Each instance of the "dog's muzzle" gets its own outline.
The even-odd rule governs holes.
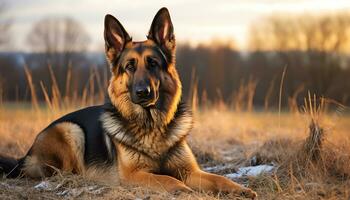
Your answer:
[[[139,86],[135,86],[132,96],[132,99],[133,103],[141,105],[143,107],[148,107],[154,105],[157,100],[154,90],[152,90],[151,86],[147,85],[143,85]]]

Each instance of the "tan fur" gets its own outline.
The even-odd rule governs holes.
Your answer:
[[[82,173],[83,175],[85,169],[84,164],[83,155],[84,157],[84,134],[79,126],[68,122],[64,122],[49,128],[38,135],[33,145],[29,156],[27,156],[25,161],[23,170],[25,174],[31,177],[36,178],[50,175],[57,169],[70,172]]]
[[[126,119],[132,119],[135,113],[139,113],[143,112],[141,110],[142,108],[132,103],[130,99],[130,95],[126,86],[127,80],[128,82],[126,75],[121,75],[123,76],[117,76],[119,77],[114,76],[111,78],[110,83],[108,89],[108,93],[110,97],[111,101],[116,108],[122,113]]]
[[[118,171],[116,166],[114,165],[110,165],[112,166],[105,167],[91,166],[86,169],[84,175],[83,173],[83,177],[89,180],[97,181],[102,183],[106,183],[111,186],[120,184],[120,181]]]
[[[26,159],[23,170],[25,173],[27,175],[34,178],[40,177],[44,177],[45,176],[44,172],[42,168],[44,167],[42,162],[40,161],[39,160],[38,156],[28,156]]]
[[[157,190],[161,190],[169,192],[182,191],[190,191],[192,190],[182,182],[173,177],[165,175],[157,175],[150,172],[153,168],[159,167],[158,163],[157,163],[146,157],[139,155],[135,155],[121,145],[118,145],[118,153],[119,151],[118,163],[119,175],[122,182],[126,184],[140,185],[148,187]]]
[[[177,105],[181,98],[182,92],[182,85],[178,74],[174,65],[172,64],[171,63],[168,69],[168,72],[173,79],[171,80],[167,79],[164,77],[162,77],[162,80],[165,86],[166,85],[170,88],[166,88],[163,90],[168,90],[165,92],[173,93],[173,98],[171,102],[169,102],[168,111],[166,116],[165,117],[165,123],[167,124],[172,120],[177,109]],[[174,81],[174,83],[169,83],[172,81]]]
[[[56,126],[64,136],[67,142],[70,146],[72,150],[72,152],[75,156],[76,162],[76,168],[77,172],[82,173],[83,173],[85,169],[84,164],[84,150],[85,152],[84,145],[84,135],[83,131],[78,125],[68,122],[64,122],[57,125]]]

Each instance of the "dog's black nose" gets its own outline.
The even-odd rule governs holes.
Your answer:
[[[149,97],[150,93],[151,93],[151,89],[150,86],[143,86],[141,87],[137,87],[136,90],[136,95],[140,98],[145,98]]]

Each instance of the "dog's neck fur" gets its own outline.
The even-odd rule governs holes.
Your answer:
[[[124,118],[118,110],[111,104],[107,103],[105,106],[105,112],[102,116],[101,119],[104,129],[111,138],[119,143],[137,151],[153,159],[158,159],[167,151],[176,144],[185,139],[193,125],[191,112],[186,107],[185,103],[179,103],[172,119],[168,124],[160,123],[161,117],[155,121],[153,116],[149,116],[144,120],[148,120],[147,124],[141,122],[133,121]],[[154,142],[161,145],[156,146],[158,147],[153,146]],[[154,112],[156,111],[150,111],[150,115]]]

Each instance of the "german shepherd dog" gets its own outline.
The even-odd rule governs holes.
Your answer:
[[[38,135],[26,156],[18,160],[3,157],[0,161],[0,166],[3,172],[9,177],[26,176],[34,178],[38,178],[52,175],[58,169],[67,172],[82,174],[86,173],[89,168],[98,168],[104,170],[111,169],[115,171],[121,183],[139,185],[155,189],[162,189],[169,192],[183,191],[188,192],[195,190],[232,193],[254,199],[257,196],[255,192],[221,176],[208,173],[201,170],[186,140],[187,135],[192,127],[192,119],[191,112],[181,100],[181,94],[182,86],[175,65],[175,43],[174,30],[169,13],[166,8],[162,8],[157,13],[152,23],[146,40],[141,42],[134,42],[118,20],[111,15],[106,15],[104,26],[105,52],[110,65],[112,74],[108,90],[109,100],[103,105],[88,107],[68,114],[53,122]]]

